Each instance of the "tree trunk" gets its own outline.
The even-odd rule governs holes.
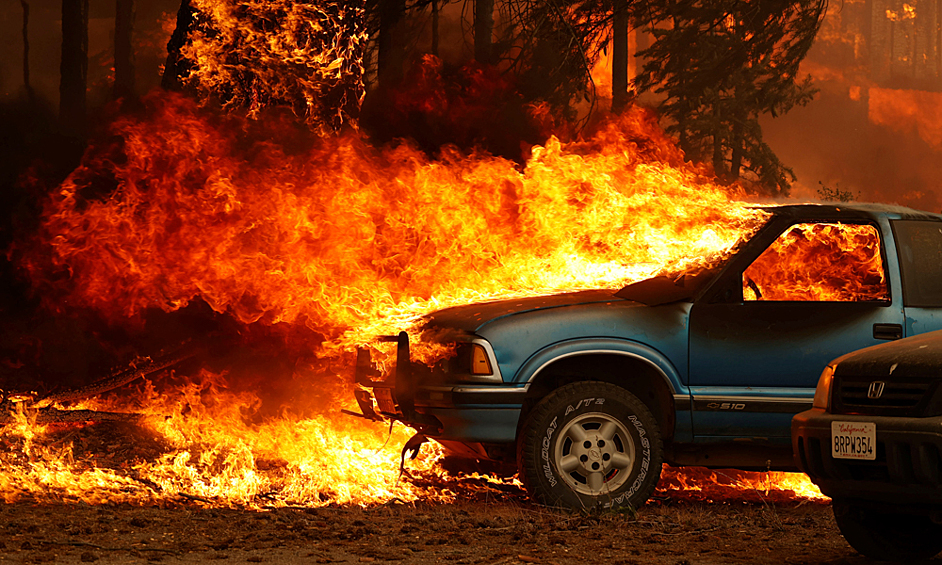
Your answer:
[[[398,85],[403,77],[403,69],[405,61],[405,42],[402,36],[402,22],[406,10],[405,0],[379,0],[380,26],[378,45],[378,80],[380,90],[388,90]]]
[[[712,161],[714,168],[714,172],[717,178],[725,180],[727,177],[727,170],[725,161],[726,149],[723,143],[722,129],[724,124],[720,114],[720,101],[717,99],[713,99],[713,135],[712,135],[713,149]]]
[[[437,57],[439,54],[439,18],[440,12],[437,0],[432,0],[431,8],[432,12],[432,36],[431,53]]]
[[[181,0],[181,4],[177,14],[176,27],[167,45],[168,54],[161,82],[163,89],[181,91],[183,87],[183,79],[187,77],[192,67],[192,63],[183,57],[181,50],[187,42],[189,30],[194,20],[194,13],[189,0]]]
[[[116,0],[114,60],[115,77],[114,86],[114,97],[131,99],[135,98],[135,78],[134,55],[132,43],[133,26],[135,17],[134,0]]]
[[[725,153],[721,137],[718,135],[714,135],[713,140],[713,151],[712,160],[714,168],[714,172],[717,178],[723,180],[727,180],[727,175],[725,159]]]
[[[628,59],[629,55],[628,28],[628,0],[614,0],[613,10],[612,67],[612,111],[617,114],[622,112],[627,104],[628,96]]]
[[[679,138],[678,145],[683,153],[685,161],[693,161],[695,158],[693,149],[690,142],[690,139],[685,122],[683,121],[678,123],[679,133]]]
[[[32,98],[32,90],[30,82],[29,51],[28,26],[29,20],[29,4],[24,0],[20,0],[23,14],[22,34],[23,46],[23,79],[25,88],[28,96]]]
[[[730,140],[731,152],[730,167],[728,176],[728,180],[731,182],[739,180],[744,150],[744,145],[742,137],[742,121],[736,120],[733,125]]]
[[[475,60],[482,64],[493,64],[492,39],[494,22],[493,18],[494,0],[475,0],[474,33],[474,48]]]
[[[70,137],[82,138],[85,134],[86,108],[88,29],[88,0],[62,0],[62,51],[60,69],[60,94],[59,117],[61,132]]]

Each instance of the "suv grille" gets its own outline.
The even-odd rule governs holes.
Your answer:
[[[871,384],[878,380],[871,377],[841,377],[837,379],[834,395],[832,410],[837,413],[853,413],[881,415],[910,416],[914,417],[923,416],[929,400],[931,389],[935,388],[933,382],[924,380],[885,380],[882,393],[877,399],[870,398],[868,394]]]

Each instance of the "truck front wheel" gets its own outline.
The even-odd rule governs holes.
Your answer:
[[[590,381],[573,383],[555,390],[532,409],[524,424],[518,444],[517,459],[521,477],[530,496],[547,505],[578,509],[630,507],[638,508],[650,497],[660,477],[662,462],[662,445],[657,425],[650,411],[639,399],[624,389],[609,383]]]

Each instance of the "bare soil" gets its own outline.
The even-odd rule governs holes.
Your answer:
[[[447,505],[392,503],[375,507],[286,508],[258,511],[200,508],[198,501],[158,507],[12,504],[0,506],[0,563],[119,563],[220,561],[227,563],[428,563],[451,562],[460,564],[537,563],[562,565],[580,563],[696,565],[735,563],[782,564],[864,564],[870,562],[853,551],[839,534],[828,506],[817,502],[780,505],[737,502],[711,503],[658,499],[633,514],[573,514],[532,505],[522,494],[508,494],[497,500],[469,500]]]

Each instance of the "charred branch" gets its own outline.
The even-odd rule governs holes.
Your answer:
[[[431,5],[432,30],[431,49],[431,53],[437,57],[439,54],[439,28],[440,8],[437,0],[432,0]]]
[[[118,388],[138,379],[171,367],[195,355],[195,351],[191,348],[162,355],[156,358],[146,357],[136,359],[125,369],[85,386],[70,390],[50,394],[38,400],[34,406],[38,407],[46,407],[57,403],[72,402],[93,397]]]
[[[143,357],[135,360],[127,367],[108,376],[83,387],[52,393],[37,399],[24,401],[27,408],[36,410],[36,420],[40,424],[113,421],[133,421],[139,419],[141,415],[130,413],[108,412],[89,410],[59,410],[52,405],[88,399],[116,389],[137,380],[170,368],[196,355],[196,348],[186,347],[155,357]],[[29,395],[13,393],[4,397],[0,405],[0,423],[6,423],[12,420],[15,409],[15,403],[12,399],[27,399]]]

